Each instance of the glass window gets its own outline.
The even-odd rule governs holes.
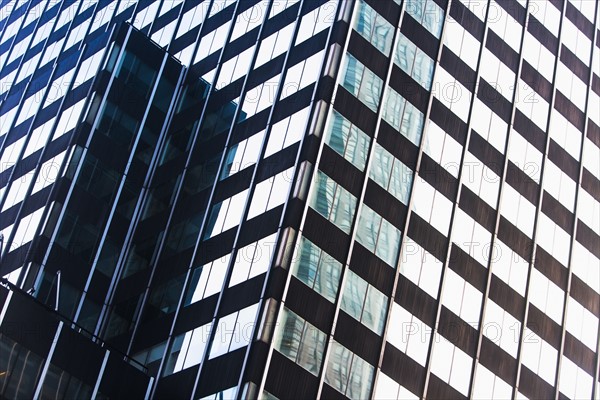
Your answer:
[[[96,11],[96,15],[94,19],[90,29],[90,33],[92,33],[109,22],[111,19],[114,13],[117,1],[118,0],[114,0],[109,4],[105,5],[102,9]]]
[[[448,21],[445,26],[444,41],[444,45],[473,69],[477,66],[477,61],[479,57],[479,51],[481,44],[478,40],[457,21],[450,16],[448,16]],[[499,7],[501,11],[500,14],[507,14]]]
[[[386,92],[386,98],[382,118],[417,146],[420,146],[420,140],[424,122],[424,115],[409,102],[408,102],[392,88],[388,88]]]
[[[370,137],[348,120],[335,110],[332,110],[331,117],[328,127],[325,133],[325,141],[329,146],[359,169],[364,170],[369,149]]]
[[[153,376],[155,376],[164,356],[165,349],[166,345],[166,341],[165,341],[142,351],[134,355],[133,359],[145,365]]]
[[[356,240],[384,261],[395,269],[398,256],[401,236],[401,232],[393,225],[367,206],[363,204],[360,218],[358,222]]]
[[[512,397],[512,386],[507,383],[499,377],[494,374],[481,364],[477,364],[473,385],[473,399],[480,400],[498,400],[507,399]]]
[[[223,285],[229,263],[230,253],[220,258],[211,262],[195,268],[192,273],[190,283],[188,287],[184,304],[186,306],[217,293],[218,293],[223,289]]]
[[[145,27],[149,24],[154,20],[159,8],[161,1],[155,0],[154,1],[142,10],[137,12],[136,16],[133,19],[133,24],[136,28],[141,29]]]
[[[295,23],[292,23],[274,33],[262,40],[254,67],[255,69],[265,64],[271,60],[286,52],[288,49],[293,35]],[[273,8],[276,3],[274,3]]]
[[[175,310],[178,304],[184,283],[185,275],[180,275],[163,283],[151,289],[146,305],[147,309],[160,310],[161,313],[167,314]]]
[[[469,110],[473,94],[453,76],[442,67],[438,66],[436,69],[434,88],[440,88],[439,92],[433,93],[437,99],[449,109],[463,121],[466,122],[468,118]],[[447,25],[458,25],[457,21],[452,23],[448,23]]]
[[[27,136],[23,136],[23,137],[14,142],[6,147],[5,147],[4,151],[0,160],[0,173],[14,166],[19,159],[20,154],[27,138]],[[30,142],[36,138],[36,136],[33,136]],[[36,135],[36,130],[32,135]],[[23,156],[24,159],[26,156]]]
[[[489,245],[492,239],[492,234],[470,216],[461,209],[457,207],[455,210],[454,220],[452,226],[452,240],[455,245],[459,247],[482,266],[486,268],[489,260]]]
[[[370,170],[370,178],[372,179],[404,204],[408,204],[413,175],[413,171],[376,142],[375,144],[373,160]]]
[[[527,275],[529,268],[529,262],[521,257],[509,247],[496,237],[492,250],[491,263],[492,273],[502,280],[514,290],[525,298],[525,292],[527,280]]]
[[[374,376],[375,368],[368,363],[334,340],[331,340],[330,355],[325,374],[325,382],[343,394],[350,398],[357,399],[365,399],[369,397]]]
[[[310,199],[309,204],[312,208],[347,234],[349,234],[356,208],[357,199],[339,184],[322,172],[319,169],[315,175],[314,187],[312,195]]]
[[[216,326],[216,330],[210,352],[210,359],[211,359],[245,346],[251,341],[254,328],[256,321],[256,316],[258,309],[258,303],[228,315],[219,319]]]
[[[529,301],[553,320],[560,325],[562,322],[562,318],[564,302],[564,291],[536,268],[532,268],[531,271],[529,293]]]
[[[0,359],[0,369],[5,373],[0,378],[0,395],[4,398],[33,398],[37,381],[42,371],[44,359],[22,346],[5,335],[0,334],[0,352],[3,356]]]
[[[445,338],[436,332],[434,338],[434,342],[431,359],[431,372],[467,397],[468,393],[472,368],[472,358]]]
[[[215,0],[211,8],[210,12],[209,17],[211,17],[222,11],[228,7],[236,1],[234,0]]]
[[[538,226],[537,230],[539,233],[537,241],[539,246],[543,248],[564,266],[569,265],[569,251],[571,236],[544,213],[543,212],[539,214],[538,221]]]
[[[428,90],[431,88],[434,64],[433,60],[403,34],[398,31],[398,38],[394,60],[395,64],[397,65],[423,87]]]
[[[362,0],[360,0],[358,7],[358,16],[355,21],[354,29],[377,49],[387,56],[389,56],[393,39],[394,30],[391,24],[380,15],[371,7]]]
[[[229,287],[233,286],[266,272],[270,264],[275,247],[277,235],[274,234],[269,236],[244,247],[238,250],[235,263],[234,263],[232,275],[230,279]]]
[[[521,322],[490,299],[488,299],[486,303],[483,319],[482,330],[483,334],[492,342],[503,349],[516,360],[518,348],[518,336],[521,330]]]
[[[215,83],[216,89],[221,89],[240,78],[244,76],[248,73],[254,52],[256,46],[252,46],[229,60],[223,63],[218,77]]]
[[[88,27],[93,19],[89,18],[80,23],[77,27],[71,27],[71,29],[64,49],[68,49],[75,44],[80,42],[85,37]],[[92,3],[91,1],[87,1],[82,4],[88,4]]]
[[[373,111],[376,112],[380,102],[383,83],[382,79],[380,78],[367,68],[359,61],[355,57],[348,53],[346,56],[342,86],[346,89]]]
[[[176,39],[188,32],[203,22],[209,7],[209,3],[208,1],[202,2],[193,8],[188,11],[182,16],[179,28],[176,35]]]
[[[165,368],[162,375],[166,376],[178,372],[182,370],[201,363],[212,326],[212,322],[175,337],[166,361]]]
[[[558,355],[558,351],[551,345],[539,336],[533,331],[526,327],[525,328],[522,339],[521,362],[530,370],[538,375],[549,384],[553,386],[555,384],[556,368]]]
[[[572,272],[588,284],[589,287],[593,289],[596,293],[600,293],[600,260],[589,250],[575,239],[573,249],[571,267]]]
[[[341,309],[381,336],[384,327],[388,301],[387,297],[352,271],[348,269],[346,275],[347,277],[343,292],[341,303]]]
[[[432,334],[433,330],[418,318],[393,301],[389,320],[387,341],[394,346],[424,367],[426,366],[427,357]]]
[[[96,75],[97,72],[105,53],[105,49],[102,49],[82,62],[77,75],[74,81],[72,90],[76,88]]]
[[[232,21],[233,20],[229,20],[219,27],[202,37],[194,59],[194,64],[204,59],[211,54],[221,49],[224,45],[227,39],[228,35],[229,28]],[[216,1],[211,10],[211,14],[217,5]]]
[[[413,17],[416,21],[420,23],[437,38],[439,38],[441,34],[442,26],[444,22],[444,11],[436,4],[434,0],[429,0],[425,1],[421,0],[407,0],[405,6],[406,12]]]
[[[9,190],[6,193],[5,201],[2,207],[2,212],[19,203],[24,200],[28,189],[30,185],[34,180],[35,171],[29,171],[29,172],[13,180]]]
[[[36,113],[39,108],[40,104],[45,92],[46,92],[46,88],[43,89],[35,93],[23,101],[21,110],[15,124],[17,126],[31,117]]]
[[[49,185],[54,184],[59,177],[60,169],[67,152],[65,151],[47,161],[41,165],[39,172],[32,189],[31,196]]]
[[[321,71],[321,67],[325,53],[325,49],[291,67],[287,71],[286,78],[284,82],[280,99],[281,100],[294,94],[317,81],[318,78]]]
[[[158,15],[158,17],[159,17],[163,15],[183,2],[183,0],[172,0],[164,2]]]
[[[244,210],[244,206],[248,193],[248,189],[247,189],[217,204],[213,205],[208,223],[209,228],[206,230],[205,239],[212,237],[231,228],[232,228],[239,224]]]
[[[331,26],[335,19],[338,2],[334,0],[329,0],[318,8],[306,14],[302,18],[296,40],[295,45],[297,45]]]
[[[260,153],[261,146],[264,136],[264,130],[232,146],[228,150],[223,170],[222,168],[220,179],[224,179],[250,166],[255,164]]]
[[[441,298],[442,304],[459,317],[469,324],[475,327],[479,325],[479,320],[482,301],[482,293],[451,269],[447,269],[444,278],[443,288]]]
[[[408,236],[404,240],[401,260],[400,265],[400,273],[432,297],[437,299],[439,289],[441,274],[443,267],[443,263],[434,256],[428,252]]]
[[[234,41],[236,39],[240,37],[247,32],[260,25],[264,18],[266,13],[266,9],[268,4],[264,1],[259,1],[257,4],[245,11],[238,15],[236,19],[230,41]]]
[[[574,399],[597,398],[598,390],[596,387],[596,397],[592,391],[593,387],[593,377],[589,375],[586,371],[581,368],[576,364],[563,355],[561,358],[559,381],[558,382],[561,395],[565,395],[566,398]]]
[[[59,137],[68,132],[76,126],[79,121],[86,99],[82,99],[82,100],[62,112],[61,116],[57,124],[52,140],[55,140]]]
[[[282,204],[286,201],[293,179],[294,169],[293,167],[284,171],[257,184],[254,192],[247,219],[253,218]]]
[[[298,247],[297,252],[292,262],[291,270],[294,276],[314,290],[322,295],[330,301],[334,302],[338,292],[342,264],[304,237],[301,236]]]
[[[0,114],[0,137],[1,137],[9,131],[16,115],[18,109],[19,108],[16,106],[8,111],[2,113],[4,114]]]
[[[13,239],[10,245],[10,250],[12,251],[17,248],[30,242],[33,238],[37,228],[39,227],[44,209],[42,208],[24,217],[22,217],[19,223]]]
[[[300,0],[280,0],[272,3],[269,18],[271,18],[288,8],[292,6],[298,2]]]
[[[264,110],[273,104],[280,82],[281,74],[277,74],[277,75],[269,79],[263,83],[247,91],[242,106],[242,111],[239,117],[239,121],[247,119],[259,112]]]
[[[273,341],[275,349],[297,364],[301,366],[317,377],[320,371],[327,335],[285,307],[281,311],[278,324],[278,330]]]
[[[432,227],[446,236],[448,236],[448,232],[452,211],[453,203],[449,200],[441,193],[433,188],[429,183],[419,176],[416,180],[413,191],[413,210],[425,220],[430,223]]]
[[[503,191],[501,199],[500,208],[502,215],[521,231],[531,238],[533,234],[533,230],[535,222],[536,207],[510,185],[504,185],[502,189]]]
[[[308,118],[309,117],[310,107],[307,107],[272,125],[271,131],[264,156],[266,158],[273,154],[298,142],[304,135]]]

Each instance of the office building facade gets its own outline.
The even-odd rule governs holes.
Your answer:
[[[0,231],[2,235],[0,333],[0,398],[379,398],[591,398],[599,392],[598,321],[600,314],[600,47],[597,1],[338,0],[95,0],[73,1],[0,1]]]

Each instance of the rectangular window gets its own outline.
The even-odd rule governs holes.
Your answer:
[[[367,206],[363,205],[360,218],[358,222],[356,240],[393,268],[395,268],[398,257],[401,236],[401,232],[393,225]]]
[[[165,376],[172,374],[201,363],[212,326],[212,322],[177,336],[173,339],[173,343],[169,353],[163,374]]]
[[[264,158],[266,158],[273,154],[298,142],[304,135],[307,122],[309,116],[310,108],[307,107],[272,125],[271,131],[265,151]]]
[[[334,340],[331,343],[330,356],[324,378],[325,382],[349,398],[364,399],[368,398],[371,390],[371,386],[373,381],[375,368],[368,363]]]
[[[210,352],[210,359],[211,359],[245,346],[251,341],[254,328],[256,321],[256,316],[258,308],[258,303],[241,310],[220,318],[216,326],[216,330]]]
[[[328,127],[325,133],[325,142],[334,150],[359,169],[363,171],[365,167],[369,149],[370,141],[370,137],[335,110],[333,110],[331,116]]]
[[[240,223],[242,215],[244,211],[246,199],[248,194],[248,189],[247,189],[217,204],[213,205],[208,223],[209,228],[206,231],[204,237],[207,239],[234,227]]]
[[[444,10],[437,5],[434,0],[407,0],[405,6],[406,12],[422,25],[437,38],[440,38],[443,22],[444,24]]]
[[[386,97],[385,104],[382,115],[383,119],[418,147],[420,143],[421,136],[424,123],[424,116],[422,112],[415,107],[394,90],[389,87],[386,92]]]
[[[346,89],[373,111],[376,112],[379,106],[383,83],[382,79],[367,68],[359,61],[355,57],[348,53],[346,56],[342,86]]]
[[[277,207],[286,201],[289,193],[293,178],[294,168],[292,167],[273,176],[257,184],[253,196],[247,218],[248,220]]]
[[[309,204],[312,208],[347,234],[349,234],[352,223],[355,215],[357,199],[339,184],[319,170],[315,175],[314,190],[309,202]]]
[[[271,262],[272,256],[275,248],[277,235],[274,234],[248,245],[238,250],[229,284],[229,288],[261,274],[267,271]]]
[[[406,165],[396,158],[379,144],[375,142],[375,147],[373,157],[373,162],[368,176],[404,204],[408,204],[413,177],[413,171]]]
[[[223,288],[223,284],[227,272],[227,268],[229,263],[230,256],[229,254],[211,262],[195,268],[192,273],[191,281],[187,290],[185,301],[185,306],[192,304],[200,300],[220,292]]]
[[[431,88],[433,74],[434,62],[429,56],[418,47],[403,34],[399,32],[399,38],[397,42],[394,63],[397,65],[423,87],[428,90]]]
[[[341,309],[362,323],[377,334],[381,335],[385,324],[388,299],[385,295],[361,278],[351,270],[347,270],[346,279],[341,302]]]
[[[246,168],[255,164],[260,153],[261,146],[264,136],[264,130],[232,146],[231,145],[228,151],[223,169],[222,168],[220,179],[222,180]]]
[[[340,279],[340,275],[343,265],[303,236],[299,241],[298,249],[293,261],[291,269],[294,276],[330,301],[334,302],[338,291]]]
[[[389,56],[393,39],[394,30],[391,24],[371,7],[362,0],[360,0],[358,7],[358,17],[355,22],[354,29],[369,42],[386,56]]]
[[[280,328],[273,341],[275,349],[300,366],[317,376],[320,372],[327,335],[319,330],[296,314],[284,307],[281,311],[278,324]]]

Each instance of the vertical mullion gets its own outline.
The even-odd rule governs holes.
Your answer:
[[[536,251],[536,243],[539,219],[542,208],[544,189],[544,171],[551,138],[550,139],[549,129],[555,102],[556,94],[556,90],[555,86],[557,78],[558,65],[560,61],[563,21],[566,17],[566,11],[567,0],[563,0],[563,7],[560,20],[557,41],[557,50],[554,65],[554,70],[552,83],[552,93],[549,105],[545,131],[546,137],[545,149],[542,158],[542,163],[540,167],[540,177],[538,197],[538,202],[534,219],[534,227],[532,235],[532,249],[527,276],[525,292],[525,309],[522,322],[517,353],[517,371],[515,383],[513,387],[513,398],[517,397],[519,386],[522,363],[522,352],[529,311],[529,292],[530,288],[532,271],[535,267]],[[554,6],[548,3],[547,7]]]
[[[446,28],[446,23],[444,22],[439,37],[439,45],[437,55],[434,64],[431,79],[431,85],[429,91],[428,105],[423,117],[423,125],[420,144],[418,150],[417,159],[413,173],[412,186],[407,204],[407,212],[406,219],[402,233],[402,238],[400,246],[394,281],[390,297],[382,337],[382,341],[377,368],[380,369],[383,363],[383,359],[387,341],[388,332],[390,327],[389,323],[392,310],[398,288],[398,284],[400,273],[399,269],[404,253],[405,246],[403,246],[405,240],[407,236],[409,225],[413,211],[412,210],[415,200],[413,193],[414,186],[419,172],[422,158],[427,141],[427,135],[433,100],[433,87],[435,80],[436,72],[440,62],[442,51],[444,46],[443,41],[444,35]],[[401,30],[400,29],[405,11],[406,0],[404,0],[398,25],[397,30]],[[444,13],[444,20],[447,18],[453,0],[449,0]],[[373,386],[376,387],[379,374],[377,374]],[[423,396],[425,396],[425,389],[427,385],[425,384],[423,390]],[[394,57],[395,48],[392,48],[392,57]],[[406,106],[407,99],[403,107],[403,113]],[[413,62],[413,67],[416,60],[416,56]],[[394,160],[394,163],[398,161]]]
[[[588,126],[588,111],[590,92],[592,90],[593,68],[593,58],[596,45],[595,45],[598,34],[598,30],[594,29],[594,36],[591,41],[589,72],[586,95],[583,113],[584,111],[585,118],[579,157],[579,171],[575,189],[574,206],[573,218],[574,216],[573,228],[569,249],[569,255],[567,268],[568,272],[567,286],[565,291],[562,321],[562,328],[560,346],[558,350],[558,357],[555,380],[555,400],[559,400],[560,392],[559,388],[560,380],[560,375],[564,353],[566,330],[567,316],[573,271],[572,272],[573,254],[576,239],[578,220],[577,216],[580,210],[578,202],[579,195],[579,191],[584,190],[581,186],[582,178],[584,167],[583,159],[584,155],[584,146],[586,142],[586,133]],[[599,8],[597,1],[594,16],[594,28],[598,20],[598,12]],[[597,381],[597,376],[595,376],[592,388],[592,399],[594,396],[595,385]],[[596,358],[598,361],[598,345],[597,343],[596,354]],[[598,375],[598,366],[595,370],[595,375]]]
[[[504,149],[504,161],[496,205],[496,219],[487,257],[487,274],[485,291],[482,297],[482,306],[480,311],[479,324],[479,328],[476,351],[473,361],[472,373],[470,378],[469,397],[472,398],[476,375],[480,357],[483,337],[483,324],[489,296],[493,272],[492,271],[492,257],[498,236],[501,218],[501,208],[503,191],[504,185],[507,185],[506,178],[509,159],[508,154],[510,143],[510,135],[513,128],[514,120],[517,107],[517,100],[520,77],[523,63],[523,51],[529,20],[529,0],[526,0],[525,11],[525,17],[520,44],[518,66],[515,75],[515,79],[510,120],[507,129],[507,134]]]
[[[489,23],[489,10],[491,7],[491,0],[487,0],[486,9],[484,17],[484,26],[483,35],[480,44],[479,53],[477,63],[475,70],[475,83],[469,108],[466,124],[467,125],[465,142],[463,148],[457,181],[458,185],[456,197],[453,205],[449,224],[448,243],[448,247],[441,271],[438,292],[436,313],[434,326],[432,327],[431,336],[426,364],[426,373],[423,394],[426,398],[428,389],[431,372],[431,363],[434,349],[435,335],[438,330],[442,307],[442,296],[444,291],[445,275],[446,270],[450,268],[449,263],[451,257],[452,241],[456,211],[459,209],[459,201],[463,184],[463,174],[465,157],[469,147],[471,132],[471,121],[475,102],[477,98],[477,93],[479,85],[481,61],[486,41]],[[443,37],[440,45],[443,46]],[[466,29],[461,26],[462,29]]]
[[[335,307],[334,316],[330,334],[330,340],[327,341],[324,351],[323,364],[319,378],[318,398],[322,393],[327,366],[331,352],[330,345],[333,339],[341,306],[341,300],[343,296],[346,280],[347,270],[349,270],[350,261],[352,256],[361,212],[363,208],[364,200],[369,179],[369,174],[382,117],[382,111],[385,107],[384,102],[388,90],[392,72],[394,52],[397,44],[403,13],[402,6],[399,6],[400,10],[397,23],[396,25],[391,24],[393,29],[393,37],[389,55],[387,60],[386,75],[382,82],[382,87],[379,99],[379,104],[376,114],[376,121],[372,137],[371,138],[366,162],[364,170],[364,178],[359,197],[357,199],[357,205],[350,231],[350,243],[345,264],[340,273],[340,284],[336,300],[334,303]],[[353,33],[354,20],[358,17],[359,12],[358,7],[360,0],[356,0],[354,6],[352,18],[350,22],[342,57],[346,58],[348,54],[348,47],[350,38]],[[377,372],[378,364],[373,366],[373,379],[368,390],[371,395],[376,383]],[[361,318],[364,308],[364,304],[369,293],[369,282],[367,282],[367,288],[363,302],[363,310],[361,310]],[[323,140],[319,152],[319,162],[324,143]],[[392,298],[384,294],[388,299],[388,309],[390,306]],[[352,359],[357,356],[352,351]],[[378,231],[376,242],[377,242],[379,235]],[[363,71],[363,77],[367,71]],[[347,378],[350,379],[350,373]],[[347,367],[351,368],[351,364]],[[381,220],[380,224],[379,231],[381,226]],[[361,83],[363,79],[361,76]]]

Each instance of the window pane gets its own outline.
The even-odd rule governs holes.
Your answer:
[[[319,170],[315,176],[314,189],[312,196],[309,203],[311,207],[346,233],[349,234],[351,225],[353,221],[357,200],[352,194],[343,188],[336,182]]]
[[[343,310],[356,319],[360,321],[365,298],[367,291],[368,283],[361,278],[352,271],[348,269],[347,274],[347,278],[341,302],[341,309]]]
[[[326,134],[326,143],[339,154],[362,171],[366,164],[366,159],[369,151],[370,137],[335,110],[333,109],[330,122]]]
[[[339,285],[340,275],[342,264],[307,239],[302,237],[299,242],[299,246],[298,253],[294,259],[292,269],[293,273],[297,278],[332,302],[335,301]]]
[[[376,112],[379,105],[383,82],[380,78],[363,65],[363,64],[350,54],[346,54],[346,66],[342,86],[355,96],[368,107],[372,110]]]
[[[360,34],[376,48],[389,57],[389,55],[393,39],[393,30],[392,25],[362,0],[359,3],[358,16],[354,28]]]
[[[322,332],[291,311],[284,307],[281,311],[279,326],[280,328],[274,340],[275,346],[277,350],[296,363],[317,376],[320,371],[326,338],[327,336]]]

